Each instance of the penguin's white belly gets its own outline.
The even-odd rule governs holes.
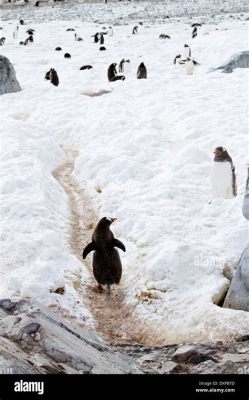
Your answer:
[[[187,64],[186,62],[186,71],[187,75],[192,75],[194,71],[194,64],[192,62],[188,62]]]
[[[211,170],[210,177],[211,187],[213,198],[222,198],[229,199],[235,197],[233,196],[232,181],[232,175],[231,164],[228,162],[214,162]]]
[[[129,63],[125,62],[124,65],[124,73],[126,74],[130,74],[131,70],[131,63]]]

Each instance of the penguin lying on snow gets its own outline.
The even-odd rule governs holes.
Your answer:
[[[111,290],[111,285],[119,283],[122,275],[122,266],[118,251],[113,247],[117,247],[125,252],[126,250],[124,245],[120,240],[116,239],[110,229],[110,225],[117,219],[104,217],[98,223],[93,233],[92,238],[92,242],[88,244],[85,248],[83,252],[83,259],[85,259],[90,252],[94,251],[92,264],[94,277],[98,283],[98,287],[101,291],[103,285],[107,285],[107,293],[110,294]]]
[[[81,67],[80,70],[88,70],[94,68],[90,65],[85,65]]]
[[[165,34],[160,34],[159,37],[161,39],[170,39],[170,36]]]

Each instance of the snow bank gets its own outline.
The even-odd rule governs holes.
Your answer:
[[[67,246],[69,220],[65,196],[51,175],[51,170],[64,160],[58,144],[79,150],[80,155],[76,161],[75,176],[82,186],[86,185],[98,208],[100,217],[104,215],[119,217],[113,228],[114,234],[126,244],[127,252],[122,257],[124,268],[123,281],[127,302],[134,305],[137,317],[150,324],[152,335],[156,334],[167,342],[223,339],[248,332],[249,315],[245,312],[219,308],[213,304],[220,301],[228,285],[224,270],[233,270],[247,241],[248,225],[241,212],[246,175],[248,119],[246,82],[248,78],[248,69],[236,70],[231,76],[217,72],[207,74],[211,67],[217,66],[232,54],[247,48],[246,22],[224,18],[219,24],[207,23],[200,28],[197,38],[191,39],[191,21],[153,25],[148,19],[144,26],[140,26],[138,35],[131,35],[133,24],[114,27],[114,37],[106,37],[107,52],[100,52],[91,37],[100,27],[94,23],[82,24],[80,20],[30,24],[36,31],[34,44],[24,48],[11,39],[14,24],[3,23],[8,41],[2,50],[13,62],[23,89],[21,93],[6,97],[2,105],[4,115],[4,131],[24,152],[20,168],[15,157],[5,160],[7,171],[21,171],[24,178],[5,183],[3,196],[7,196],[5,214],[15,221],[10,223],[5,218],[4,267],[2,271],[2,292],[43,293],[46,300],[48,284],[53,288],[62,283],[68,273],[67,268],[80,268]],[[218,146],[226,147],[236,167],[238,190],[238,196],[232,200],[216,199],[211,203],[209,176],[213,155],[213,149]],[[123,58],[130,58],[132,68],[131,73],[124,82],[108,83],[107,69],[111,62],[118,62]],[[191,46],[194,58],[201,63],[192,76],[187,76],[184,67],[172,65],[174,57],[182,51],[185,42]],[[57,89],[44,79],[45,72],[53,66],[59,74],[60,84]],[[136,80],[136,70],[142,60],[148,70],[148,80]],[[63,296],[68,307],[79,309],[73,289]],[[53,51],[57,45],[72,54],[71,60],[65,60],[60,52]],[[35,273],[46,284],[45,289],[33,286]],[[83,39],[84,43],[74,41],[74,32],[66,32],[67,27],[73,27]],[[111,92],[98,97],[90,97],[82,94],[102,90]],[[171,39],[163,42],[157,37],[162,33],[170,34]],[[83,64],[94,65],[90,71],[78,71]],[[16,201],[23,190],[27,191],[24,200]],[[46,268],[53,272],[50,281],[45,273]],[[20,39],[27,28],[20,27]],[[130,5],[126,12],[131,12],[136,5]],[[9,207],[12,200],[14,211]]]

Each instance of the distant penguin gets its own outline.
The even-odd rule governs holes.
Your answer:
[[[88,70],[94,68],[90,65],[85,65],[81,67],[80,70]]]
[[[4,44],[6,40],[5,36],[4,38],[3,36],[0,40],[0,46],[4,45]]]
[[[102,33],[100,36],[100,44],[103,45],[104,43],[104,36]]]
[[[174,64],[179,64],[181,60],[182,59],[180,54],[179,54],[175,57],[174,62]]]
[[[138,31],[138,26],[135,26],[132,31],[132,34],[136,34]]]
[[[40,3],[40,1],[36,1],[35,6],[38,7]]]
[[[191,58],[191,50],[189,46],[190,45],[184,44],[183,55],[183,59]]]
[[[194,72],[195,67],[192,59],[188,58],[187,58],[185,62],[186,71],[187,75],[192,75]]]
[[[94,276],[98,284],[98,289],[102,290],[102,285],[106,285],[107,289],[107,293],[110,294],[111,290],[111,285],[119,283],[122,275],[122,266],[118,251],[114,248],[117,247],[125,252],[126,250],[124,245],[122,242],[115,238],[111,230],[110,231],[110,226],[117,218],[111,218],[103,217],[98,223],[93,233],[92,238],[92,242],[88,244],[85,248],[83,252],[83,259],[85,259],[90,252],[94,251],[92,263],[93,271]]]
[[[54,70],[56,69],[51,68],[50,70],[50,74],[49,79],[50,77],[50,81],[54,86],[58,86],[59,84],[59,79],[56,71]]]
[[[101,51],[105,51],[106,49],[106,47],[102,46],[98,49]]]
[[[61,47],[57,47],[56,46],[55,51],[61,51],[63,49]]]
[[[161,39],[170,39],[170,36],[165,34],[160,34],[159,37]]]
[[[17,24],[15,31],[13,33],[13,38],[15,39],[19,38],[18,37],[19,26]]]
[[[212,191],[213,198],[218,198],[231,199],[237,195],[237,186],[236,181],[235,168],[232,160],[227,151],[224,147],[217,147],[214,152],[214,160],[210,175],[210,179]]]
[[[29,29],[25,32],[29,35],[34,35],[35,30],[33,29]]]
[[[77,33],[74,34],[75,40],[76,41],[83,41],[83,39],[77,35]]]
[[[124,73],[126,74],[130,74],[131,70],[131,63],[129,59],[127,59],[125,60],[124,69]]]
[[[115,63],[113,63],[109,66],[107,76],[108,74],[108,80],[111,82],[119,80],[125,80],[125,77],[122,75],[117,75],[117,71],[116,68],[117,64]]]
[[[24,25],[25,24],[24,20],[20,19],[19,21],[20,25]]]
[[[195,28],[193,27],[198,27],[203,26],[199,23],[194,23],[190,26],[192,27]]]
[[[194,27],[193,31],[192,32],[192,38],[195,38],[197,35],[197,27]]]
[[[143,62],[139,65],[137,72],[137,79],[147,79],[147,70]]]
[[[64,58],[71,58],[71,57],[70,53],[65,53],[64,56]]]
[[[124,69],[125,59],[122,59],[119,64],[119,72],[124,72]]]
[[[100,34],[97,32],[94,36],[94,43],[98,43],[99,42]]]
[[[113,29],[110,25],[109,28],[109,32],[108,30],[109,36],[113,36]]]

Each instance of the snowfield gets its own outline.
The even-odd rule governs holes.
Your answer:
[[[248,224],[241,212],[246,179],[248,158],[248,69],[236,69],[231,75],[209,70],[220,65],[233,54],[247,49],[248,14],[203,16],[193,18],[174,16],[159,23],[146,12],[147,5],[128,3],[113,6],[113,21],[124,19],[126,24],[114,25],[114,37],[105,36],[106,51],[101,52],[91,36],[112,22],[103,4],[96,5],[96,19],[93,5],[88,5],[93,21],[82,21],[78,15],[79,5],[69,10],[70,20],[66,20],[65,8],[54,7],[39,9],[36,21],[33,8],[2,12],[1,36],[6,36],[6,44],[0,48],[1,54],[9,58],[15,68],[22,92],[0,96],[1,118],[1,244],[0,297],[32,297],[89,326],[95,323],[84,301],[71,282],[77,278],[86,286],[90,276],[83,264],[73,254],[68,242],[70,221],[67,196],[51,172],[66,160],[64,149],[78,151],[74,173],[79,186],[85,187],[100,217],[113,216],[119,219],[112,227],[115,236],[125,243],[127,252],[121,254],[124,271],[122,281],[126,302],[134,307],[134,316],[148,328],[154,341],[168,343],[229,339],[239,334],[248,333],[249,316],[247,312],[217,307],[229,285],[227,277],[231,277],[248,240]],[[209,179],[214,149],[218,146],[225,146],[232,158],[236,169],[238,193],[235,199],[212,199]],[[107,82],[107,68],[113,62],[119,63],[122,58],[131,59],[131,70],[125,81]],[[193,58],[200,63],[191,77],[186,75],[185,66],[173,65],[174,56],[182,53],[185,42],[191,47]],[[43,78],[50,68],[56,68],[60,83],[57,88]],[[148,70],[148,80],[136,80],[136,69],[143,60]],[[27,37],[26,28],[35,28],[34,43],[24,47],[18,43]],[[138,9],[143,18],[137,35],[132,35],[134,16]],[[11,37],[20,17],[24,17],[28,24],[19,27],[18,40]],[[195,39],[191,37],[191,23],[204,22]],[[66,28],[73,28],[84,39],[83,43],[74,41],[74,32],[67,32]],[[171,40],[159,40],[160,33],[170,34]],[[63,295],[53,293],[64,284],[66,289]],[[94,66],[91,70],[79,71],[80,67],[87,64]],[[88,96],[103,90],[110,92],[99,96]],[[72,59],[63,59],[66,51],[72,55]],[[58,46],[63,47],[61,53],[54,50]],[[42,11],[47,20],[42,22]]]

